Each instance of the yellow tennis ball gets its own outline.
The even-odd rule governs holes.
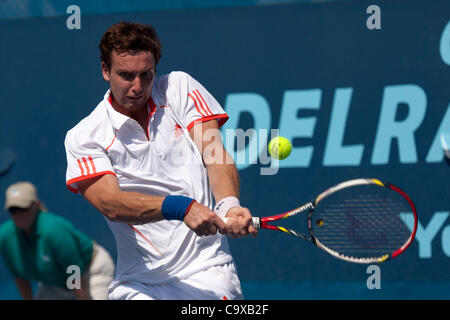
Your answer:
[[[283,137],[279,136],[274,138],[269,142],[268,148],[269,154],[274,158],[282,160],[283,159],[287,158],[290,154],[292,150],[292,146],[289,140]]]

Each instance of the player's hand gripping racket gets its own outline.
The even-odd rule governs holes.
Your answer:
[[[405,192],[391,184],[385,183],[375,179],[356,179],[343,182],[321,193],[315,200],[293,210],[282,214],[266,217],[253,217],[253,225],[257,228],[281,231],[309,241],[332,256],[349,262],[360,263],[379,263],[394,258],[406,250],[413,240],[417,229],[417,214],[414,204]],[[270,224],[276,221],[297,215],[300,213],[307,213],[307,221],[308,235],[281,226]]]

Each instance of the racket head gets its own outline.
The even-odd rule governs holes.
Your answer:
[[[335,257],[349,262],[360,263],[380,263],[393,258],[404,252],[412,242],[415,236],[418,222],[416,209],[410,197],[401,189],[391,184],[382,182],[376,179],[355,179],[346,181],[328,189],[317,197],[314,202],[314,209],[308,213],[308,231],[315,245]]]

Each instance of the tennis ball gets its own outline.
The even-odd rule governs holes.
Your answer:
[[[292,150],[292,146],[289,140],[283,137],[279,136],[274,138],[269,142],[268,148],[269,154],[274,158],[282,160],[283,159],[287,158],[290,154]]]

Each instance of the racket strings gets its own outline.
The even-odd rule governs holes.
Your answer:
[[[344,255],[364,258],[389,254],[401,247],[408,239],[411,233],[407,226],[405,214],[412,210],[403,197],[395,192],[381,187],[373,186],[362,192],[361,187],[345,189],[329,196],[323,202],[318,204],[311,218],[313,234],[322,244],[332,250]],[[316,221],[323,221],[320,226]]]

